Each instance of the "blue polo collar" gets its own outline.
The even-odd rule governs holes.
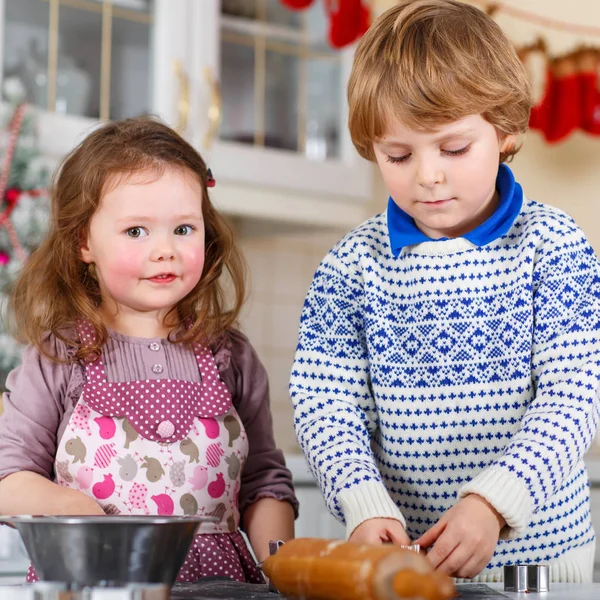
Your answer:
[[[477,246],[483,246],[505,235],[510,229],[521,210],[523,202],[523,192],[520,184],[515,181],[514,176],[509,167],[504,164],[500,164],[496,182],[496,188],[500,195],[498,205],[495,212],[485,221],[476,228],[461,236]],[[412,217],[398,207],[391,197],[388,201],[387,218],[391,250],[394,256],[398,256],[403,247],[429,241],[443,241],[449,238],[442,238],[434,240],[418,229]]]

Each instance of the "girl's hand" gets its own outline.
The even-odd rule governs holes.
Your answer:
[[[489,562],[494,553],[502,527],[506,524],[502,516],[483,498],[473,493],[462,499],[444,514],[437,523],[414,542],[424,548],[432,547],[426,556],[433,567],[451,576],[463,578],[472,578],[481,572]]]
[[[77,490],[68,488],[63,490],[65,491],[65,495],[62,499],[61,505],[56,514],[66,516],[106,515],[98,503],[90,497],[83,493]]]
[[[410,545],[411,543],[401,523],[395,519],[381,518],[375,518],[365,521],[355,528],[347,541],[359,544],[378,545],[385,543],[392,543],[400,545]]]

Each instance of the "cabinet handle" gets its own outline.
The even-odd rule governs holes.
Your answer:
[[[176,130],[180,135],[184,135],[188,129],[190,109],[190,89],[189,78],[185,72],[181,60],[175,60],[174,65],[175,73],[179,81],[179,98],[177,104],[178,117],[177,120]]]
[[[206,67],[205,72],[205,76],[210,86],[211,92],[210,104],[208,110],[208,126],[204,140],[204,147],[209,148],[212,144],[217,134],[221,122],[222,110],[222,105],[221,92],[219,83],[214,76],[210,68]]]

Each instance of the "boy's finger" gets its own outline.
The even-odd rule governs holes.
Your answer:
[[[427,558],[434,569],[438,568],[444,561],[446,561],[459,545],[459,540],[450,536],[440,535],[435,542],[427,554]]]
[[[465,562],[465,563],[455,574],[456,577],[467,578],[472,578],[478,575],[483,569],[487,565],[487,560],[482,560],[481,557],[475,554]]]
[[[410,539],[406,533],[403,527],[398,522],[397,526],[390,526],[388,529],[388,534],[391,541],[396,544],[401,545],[411,545]]]
[[[465,577],[467,576],[462,574],[465,567],[472,557],[471,551],[467,551],[458,543],[447,555],[445,559],[439,563],[433,568],[450,576],[459,577]],[[429,559],[435,549],[435,545],[434,549],[427,555]]]
[[[428,548],[433,545],[441,533],[443,532],[445,525],[442,521],[438,521],[435,525],[428,530],[420,537],[416,540],[414,542],[415,545],[419,545],[423,548]]]

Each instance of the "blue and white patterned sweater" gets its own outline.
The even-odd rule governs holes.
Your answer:
[[[396,258],[391,251],[386,213],[380,214],[352,231],[333,248],[317,270],[303,308],[298,346],[290,383],[297,437],[331,512],[346,523],[348,533],[367,518],[389,517],[401,520],[412,540],[428,529],[461,497],[473,492],[487,499],[508,522],[493,558],[480,580],[498,579],[501,564],[554,562],[560,566],[552,579],[579,580],[587,578],[588,566],[578,562],[593,561],[595,538],[589,514],[589,483],[582,457],[591,442],[598,424],[600,379],[600,267],[592,248],[571,218],[555,208],[526,199],[508,234],[480,247],[463,238],[425,242],[403,248]]]

